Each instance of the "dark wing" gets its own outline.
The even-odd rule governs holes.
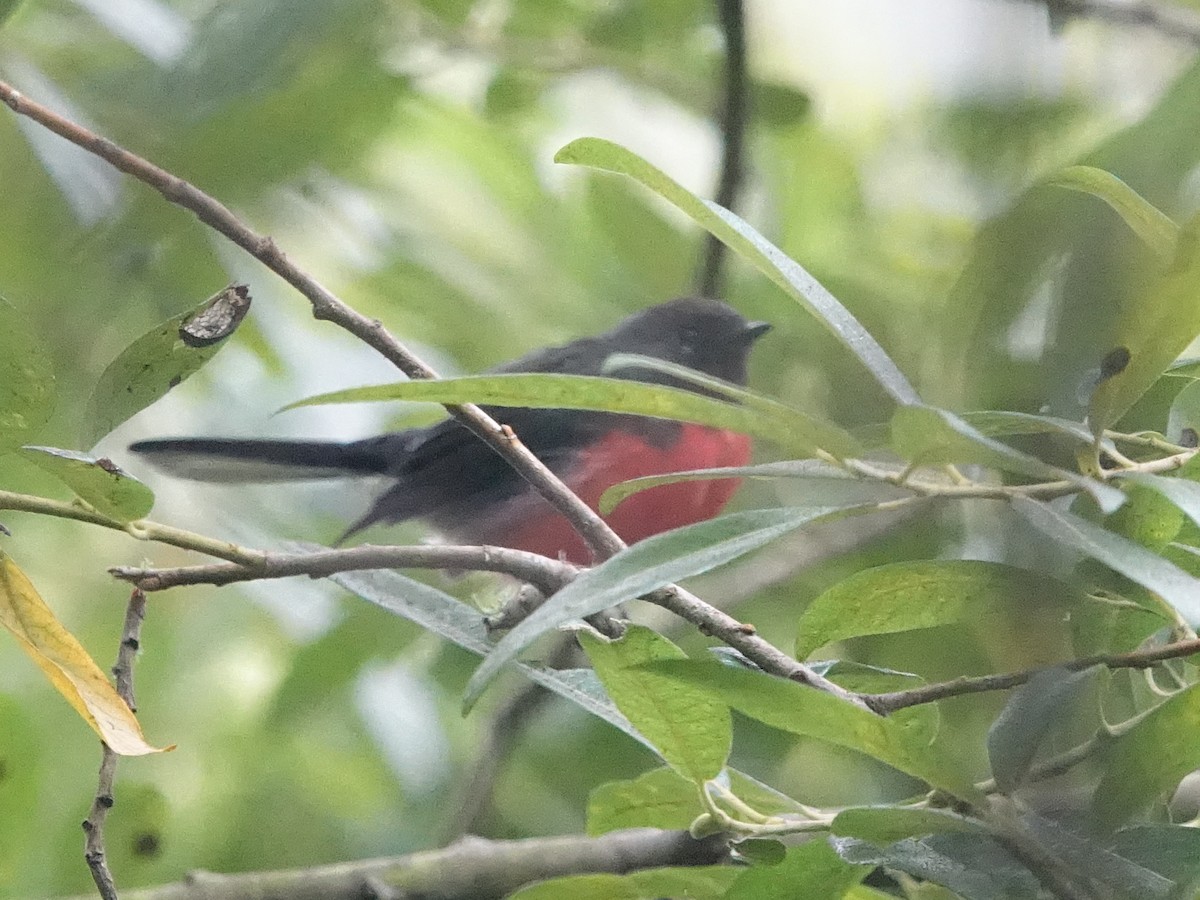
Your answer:
[[[395,466],[386,473],[397,480],[347,532],[344,538],[377,522],[397,522],[412,518],[425,518],[449,532],[481,516],[485,512],[530,490],[522,477],[499,455],[455,420],[449,419],[417,432],[405,432],[404,452],[394,455]],[[627,425],[633,417],[592,411],[484,406],[485,411],[497,421],[512,428],[524,445],[561,478],[567,476],[581,449],[610,429]],[[564,346],[536,352],[491,370],[495,372],[553,372],[577,374],[599,374],[609,350],[601,341],[584,338]],[[351,444],[370,456],[397,436],[385,435]],[[641,419],[664,431],[676,428],[673,423]]]

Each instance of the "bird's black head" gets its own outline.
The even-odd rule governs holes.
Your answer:
[[[615,352],[644,355],[671,361],[739,385],[745,385],[747,378],[747,360],[754,342],[771,328],[768,323],[749,321],[727,304],[711,299],[688,297],[677,299],[649,308],[626,319],[605,337]],[[648,379],[657,381],[668,380],[661,378]]]

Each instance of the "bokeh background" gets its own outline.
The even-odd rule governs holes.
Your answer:
[[[721,33],[705,0],[255,0],[11,0],[0,3],[0,77],[213,193],[357,309],[380,319],[444,374],[474,372],[541,345],[604,329],[631,310],[693,290],[703,236],[644,191],[619,179],[553,165],[553,151],[577,136],[601,136],[633,148],[697,193],[712,195],[720,157]],[[928,397],[965,409],[997,406],[1078,416],[1078,384],[1103,353],[1121,286],[1144,262],[1117,220],[1088,198],[1024,193],[1034,182],[1077,160],[1110,167],[1173,216],[1196,208],[1200,84],[1190,40],[1149,27],[1051,15],[1047,4],[1020,0],[845,0],[839,3],[747,0],[752,115],[740,212],[812,272],[863,321]],[[453,835],[461,788],[475,769],[493,707],[515,683],[503,681],[467,720],[457,702],[475,658],[325,583],[297,579],[240,588],[176,590],[153,596],[136,675],[140,715],[151,741],[179,743],[175,753],[123,763],[107,839],[119,885],[171,881],[192,867],[226,871],[311,864],[439,846]],[[305,302],[271,274],[157,195],[27,122],[0,115],[0,294],[26,314],[54,354],[56,411],[37,443],[78,449],[87,398],[100,371],[132,339],[236,279],[251,285],[252,316],[211,365],[97,446],[157,489],[156,519],[261,547],[334,538],[372,496],[366,484],[221,488],[163,481],[124,453],[130,439],[177,434],[360,436],[439,414],[418,406],[326,407],[275,415],[280,406],[311,393],[395,379],[389,365],[339,331],[312,321]],[[13,642],[0,635],[0,896],[22,897],[87,890],[79,827],[95,787],[96,741]],[[856,568],[905,556],[975,554],[1001,559],[1037,550],[988,511],[931,511],[880,530],[805,534],[692,585],[785,647],[803,603]],[[473,829],[497,838],[581,831],[589,789],[654,765],[646,750],[557,699],[541,706],[498,771],[493,802]],[[12,513],[5,547],[102,664],[114,657],[127,592],[104,573],[106,565],[185,562],[183,554],[77,524]],[[852,427],[887,420],[886,399],[831,337],[760,275],[734,261],[725,297],[749,316],[776,324],[753,360],[754,387]],[[737,766],[815,805],[896,798],[910,786],[869,762],[739,721]],[[1059,648],[1051,628],[1043,646],[957,629],[854,642],[837,653],[935,678],[1025,664]],[[28,463],[0,457],[0,488],[63,497],[62,489]],[[942,727],[977,734],[1003,700],[966,703]],[[785,503],[796,486],[751,483],[738,496],[741,506]],[[486,607],[502,590],[490,580],[432,580]],[[421,528],[406,525],[387,538],[418,541]]]

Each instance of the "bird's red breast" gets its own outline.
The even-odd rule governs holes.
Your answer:
[[[746,465],[750,457],[750,439],[744,435],[693,424],[682,425],[677,441],[666,447],[656,447],[628,431],[614,430],[584,450],[564,480],[587,505],[597,510],[601,495],[611,486],[635,478],[705,468]],[[740,484],[740,479],[683,481],[655,487],[630,496],[604,518],[625,542],[631,544],[658,533],[711,518],[721,511]],[[493,543],[587,565],[592,557],[583,542],[562,516],[552,511],[543,502],[546,512],[513,523],[507,532],[496,535]]]

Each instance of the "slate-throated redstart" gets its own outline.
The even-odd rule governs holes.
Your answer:
[[[569,524],[492,450],[452,418],[437,424],[350,442],[184,438],[140,441],[129,447],[169,473],[198,480],[224,482],[277,481],[382,474],[395,482],[346,533],[342,540],[373,524],[423,518],[452,539],[467,543],[500,545],[586,564],[591,554]],[[631,415],[577,410],[484,407],[497,420],[512,427],[519,439],[594,510],[606,488],[632,478],[703,468],[744,465],[750,457],[750,439],[743,435],[704,426]],[[745,385],[748,355],[755,341],[771,327],[767,323],[750,322],[726,304],[710,299],[680,298],[636,313],[601,335],[534,352],[493,370],[497,372],[540,372],[601,375],[606,359],[617,353],[649,356],[681,364],[738,385]],[[738,479],[682,481],[649,489],[627,498],[606,519],[627,543],[717,515],[737,488]],[[606,374],[704,392],[701,388],[652,370],[631,368]]]

